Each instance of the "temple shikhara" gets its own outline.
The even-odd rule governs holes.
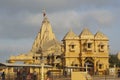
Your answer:
[[[58,41],[55,36],[54,31],[52,31],[52,27],[45,13],[43,15],[43,19],[40,30],[37,35],[32,46],[32,48],[28,53],[24,53],[17,56],[11,56],[9,60],[7,61],[10,63],[14,63],[18,61],[21,61],[25,63],[23,64],[36,64],[34,65],[41,64],[41,62],[42,60],[45,65],[49,65],[53,67],[53,69],[58,70],[68,71],[66,72],[69,73],[75,70],[83,70],[86,66],[88,67],[88,71],[92,73],[91,74],[95,73],[98,74],[104,74],[105,72],[109,67],[109,40],[107,36],[101,32],[99,31],[95,34],[92,33],[88,28],[84,28],[80,34],[76,34],[71,30],[64,35],[62,41]]]

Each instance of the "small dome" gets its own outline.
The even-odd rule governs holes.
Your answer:
[[[108,40],[108,37],[101,32],[99,30],[95,35],[95,39],[99,39]]]
[[[79,39],[79,38],[71,29],[65,36],[63,39],[63,40],[70,39]]]
[[[84,29],[83,30],[79,36],[81,39],[94,39],[94,35],[89,31],[90,30],[86,28]]]

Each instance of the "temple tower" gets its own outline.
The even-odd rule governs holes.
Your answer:
[[[44,19],[43,19],[40,31],[39,31],[38,35],[37,35],[32,47],[32,51],[35,52],[39,52],[40,49],[44,47],[45,44],[51,41],[56,40],[55,36],[52,30],[50,22],[49,23],[47,16],[46,18],[45,12],[43,15]]]
[[[9,60],[9,62],[23,61],[24,63],[31,64],[40,64],[41,62],[41,57],[44,57],[44,63],[46,64],[50,64],[55,66],[60,64],[61,60],[60,61],[61,50],[61,43],[56,39],[55,35],[52,30],[52,27],[49,20],[48,19],[45,12],[43,12],[43,19],[40,30],[37,35],[35,40],[34,41],[33,46],[32,44],[32,49],[27,53],[23,53],[17,56],[11,56]],[[59,61],[57,61],[58,59]]]

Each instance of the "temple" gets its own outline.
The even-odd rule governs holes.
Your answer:
[[[78,70],[79,70],[87,66],[92,74],[96,73],[100,74],[104,74],[105,72],[109,67],[109,41],[108,37],[101,32],[99,31],[95,34],[93,34],[90,30],[86,28],[82,30],[82,31],[79,35],[75,34],[71,29],[69,32],[68,31],[61,42],[56,39],[55,35],[52,30],[52,27],[45,13],[43,15],[43,19],[40,30],[37,35],[32,46],[32,48],[28,53],[24,53],[17,56],[11,56],[9,60],[8,61],[9,63],[13,63],[19,61],[21,61],[25,63],[26,64],[40,64],[43,57],[43,61],[45,65],[50,65],[55,69],[59,69],[65,71],[67,71],[69,74],[71,71]]]
[[[63,63],[64,61],[64,66],[68,68],[72,68],[74,65],[74,68],[79,67],[77,68],[82,67],[88,66],[90,68],[89,70],[92,74],[96,73],[100,74],[104,74],[105,72],[109,67],[109,54],[108,41],[109,41],[107,37],[102,33],[98,31],[94,36],[90,31],[89,31],[90,30],[85,28],[80,34],[78,37],[73,31],[69,31],[65,36],[63,39],[63,49],[64,59]]]

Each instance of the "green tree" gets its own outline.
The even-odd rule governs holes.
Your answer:
[[[110,53],[109,58],[110,67],[114,67],[115,64],[117,67],[120,67],[120,61],[117,57],[117,54],[111,54]]]

